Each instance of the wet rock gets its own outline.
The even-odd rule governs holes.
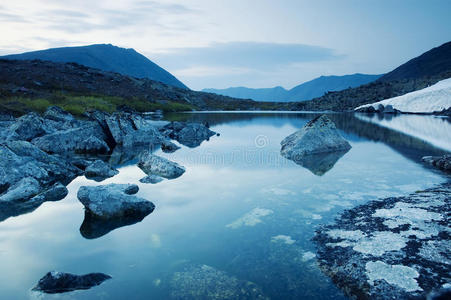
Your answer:
[[[161,143],[161,148],[163,152],[168,153],[172,153],[179,149],[180,149],[180,147],[170,141],[166,140]]]
[[[32,140],[34,138],[44,135],[46,132],[43,119],[39,115],[35,113],[29,113],[17,119],[15,123],[13,123],[9,129],[12,135],[12,139],[28,141]]]
[[[61,293],[68,292],[76,290],[84,290],[89,289],[102,283],[106,280],[113,278],[108,275],[101,273],[92,273],[84,275],[76,275],[68,273],[58,272],[54,271],[52,272],[48,272],[45,276],[40,279],[38,283],[33,289],[35,291],[39,291],[52,294],[55,293]]]
[[[151,214],[155,207],[153,203],[142,198],[129,194],[138,189],[136,185],[124,184],[108,184],[110,185],[96,186],[81,186],[76,196],[85,207],[85,209],[97,218],[103,219],[114,218],[118,218],[137,215],[139,216]]]
[[[104,140],[100,140],[99,138],[94,136],[90,136],[89,138],[85,140],[80,142],[77,146],[75,150],[79,153],[98,154],[104,154],[110,152],[110,148]]]
[[[231,276],[224,272],[207,265],[194,265],[186,267],[183,271],[174,273],[170,281],[171,298],[174,299],[268,299],[257,285],[251,282],[237,279],[236,277]]]
[[[0,201],[22,201],[27,200],[39,193],[40,189],[40,184],[35,178],[31,177],[25,177],[10,187],[7,192],[0,196]]]
[[[176,163],[169,160],[165,158],[152,154],[149,152],[144,152],[141,156],[138,165],[146,174],[151,175],[157,175],[168,179],[172,179],[180,177],[185,171],[185,168]]]
[[[197,123],[172,122],[165,126],[163,130],[171,138],[176,140],[183,145],[193,148],[198,146],[205,140],[209,140],[210,137],[216,134],[203,124]]]
[[[281,143],[281,154],[286,158],[295,161],[300,161],[304,156],[308,155],[335,152],[347,152],[351,147],[350,145],[340,134],[334,123],[325,115],[321,115],[307,123],[302,129],[285,138]]]
[[[396,113],[396,112],[393,107],[392,105],[386,105],[384,108],[383,113],[388,113],[392,114]]]
[[[139,181],[142,183],[148,183],[155,184],[160,182],[164,180],[162,177],[155,175],[149,175],[145,177],[140,179]]]
[[[32,143],[42,150],[48,153],[64,153],[69,151],[80,152],[88,150],[88,152],[93,152],[98,145],[86,145],[86,141],[94,137],[101,141],[106,139],[104,132],[98,124],[93,122],[87,122],[81,127],[71,128],[71,129],[59,131],[36,138],[32,140]],[[104,147],[100,147],[100,151],[104,151]]]
[[[317,244],[320,267],[348,296],[365,299],[402,299],[425,298],[429,294],[449,282],[449,268],[451,261],[446,249],[451,248],[451,229],[449,216],[451,193],[451,183],[446,183],[437,187],[418,192],[404,197],[392,198],[371,202],[346,211],[336,220],[335,224],[324,226],[317,230],[314,240]]]
[[[451,172],[451,155],[447,154],[449,155],[437,156],[426,156],[422,158],[422,161],[439,169],[444,171]]]
[[[375,113],[376,111],[376,109],[372,106],[364,106],[366,107],[362,107],[355,111],[358,111],[356,112],[367,113]]]
[[[97,181],[101,181],[107,178],[109,178],[119,174],[119,171],[115,169],[111,168],[111,166],[101,160],[96,160],[88,166],[85,170],[85,174],[86,178],[91,179],[93,179]]]

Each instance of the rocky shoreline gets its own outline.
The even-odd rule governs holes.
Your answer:
[[[451,247],[450,203],[451,195],[451,181],[441,185],[403,197],[385,199],[371,202],[346,211],[333,224],[324,226],[317,230],[314,240],[317,246],[319,266],[349,297],[360,299],[418,299],[422,298],[435,299],[441,295],[451,295],[450,274],[451,257],[449,251]]]

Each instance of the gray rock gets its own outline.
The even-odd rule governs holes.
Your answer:
[[[162,177],[155,175],[149,175],[145,177],[140,179],[139,181],[142,183],[148,183],[155,184],[160,182],[164,180]]]
[[[386,105],[384,108],[383,113],[389,113],[393,114],[396,113],[396,112],[393,107],[392,105]]]
[[[104,140],[100,140],[99,138],[94,136],[90,136],[89,138],[80,142],[76,147],[75,151],[79,153],[101,154],[107,153],[110,152],[110,148]]]
[[[322,115],[310,121],[300,130],[285,138],[281,143],[281,154],[286,158],[295,161],[301,160],[304,156],[324,153],[348,151],[351,147],[349,143],[342,137],[332,121],[324,115]]]
[[[52,106],[48,108],[47,109],[43,115],[43,117],[47,119],[52,120],[59,122],[66,122],[70,123],[75,121],[75,119],[72,114],[68,112],[57,106]]]
[[[161,143],[161,148],[163,152],[168,153],[172,153],[179,149],[180,149],[180,147],[168,140],[166,140]]]
[[[447,154],[449,155],[437,156],[426,156],[422,158],[422,161],[435,167],[439,169],[447,172],[451,172],[451,155]]]
[[[32,143],[42,150],[49,153],[64,153],[69,151],[82,152],[86,150],[92,151],[99,145],[93,146],[87,146],[86,141],[91,138],[95,137],[102,142],[106,137],[101,127],[97,123],[91,122],[86,122],[84,126],[56,132],[39,137],[32,140]],[[100,148],[100,150],[104,150],[103,143]]]
[[[154,210],[154,204],[151,202],[133,195],[126,194],[132,189],[133,189],[130,184],[108,184],[110,185],[96,186],[81,186],[77,194],[78,198],[88,212],[97,218],[103,219],[114,218],[119,218],[132,215],[146,215],[150,213]]]
[[[35,113],[29,113],[17,119],[16,122],[11,125],[10,130],[13,139],[29,141],[37,137],[44,135],[46,132],[43,119],[39,115]]]
[[[210,137],[216,134],[216,133],[212,131],[206,126],[204,124],[196,123],[171,122],[167,125],[163,129],[169,137],[176,140],[183,145],[190,147],[196,147],[200,145],[204,140],[209,140]]]
[[[376,109],[377,112],[382,113],[383,113],[385,108],[383,104],[379,104]]]
[[[39,193],[41,187],[39,183],[35,178],[31,177],[25,177],[16,183],[7,190],[7,192],[0,196],[0,201],[24,201],[29,199]]]
[[[176,163],[169,160],[165,158],[152,154],[146,151],[141,156],[138,165],[146,174],[151,175],[157,175],[169,179],[173,179],[181,176],[185,172],[185,168]]]
[[[101,273],[92,273],[84,275],[76,275],[68,273],[58,272],[54,271],[52,272],[48,272],[45,276],[40,279],[38,283],[33,289],[35,291],[39,291],[51,294],[68,292],[76,290],[85,290],[95,286],[99,285],[105,281],[112,278],[111,276]]]
[[[111,166],[101,160],[96,160],[88,166],[85,170],[85,174],[86,178],[90,179],[94,179],[98,181],[101,181],[107,178],[113,177],[119,173],[119,171],[115,169],[111,168]]]

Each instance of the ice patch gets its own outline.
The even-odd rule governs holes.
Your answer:
[[[265,216],[269,215],[273,213],[273,211],[269,209],[259,208],[254,208],[253,210],[247,213],[240,218],[229,224],[226,227],[234,229],[238,228],[242,226],[254,226],[257,224],[262,222],[261,218]]]
[[[391,233],[393,232],[377,232],[371,237],[366,238],[358,241],[352,249],[356,251],[365,254],[369,254],[375,256],[380,256],[389,251],[396,251],[401,249],[406,246],[406,239],[399,234]]]
[[[308,251],[304,253],[302,257],[302,261],[305,262],[315,258],[317,256],[312,252]]]
[[[278,235],[271,238],[271,242],[282,242],[286,244],[290,245],[294,243],[295,243],[295,239],[294,241],[290,236],[284,235]]]
[[[419,278],[419,273],[415,269],[402,265],[389,265],[381,261],[377,261],[375,262],[371,261],[366,263],[366,268],[368,279],[368,284],[374,285],[374,281],[379,280],[385,280],[388,284],[397,286],[409,292],[422,291],[422,290],[415,278]]]
[[[332,238],[337,239],[345,239],[353,241],[357,241],[363,238],[364,238],[364,234],[362,231],[358,230],[352,231],[348,231],[336,229],[332,229],[334,230],[330,230],[326,233]]]

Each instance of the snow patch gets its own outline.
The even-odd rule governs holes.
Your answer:
[[[413,268],[402,265],[390,265],[385,263],[381,261],[371,261],[366,263],[366,268],[368,279],[368,284],[374,285],[374,281],[379,280],[385,280],[388,284],[397,286],[409,292],[422,291],[422,290],[415,278],[419,278],[419,273]]]

